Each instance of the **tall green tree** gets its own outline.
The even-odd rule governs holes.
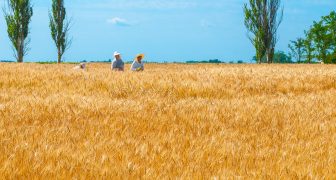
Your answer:
[[[323,16],[322,19],[324,23],[328,30],[328,34],[330,34],[331,42],[331,48],[332,52],[329,55],[327,59],[327,61],[332,63],[336,63],[336,12],[334,11],[333,11],[327,16]]]
[[[325,25],[324,27],[323,21],[318,21],[320,22],[315,22],[310,30],[312,34],[312,38],[313,40],[316,53],[316,58],[322,62],[326,63],[330,63],[327,58],[328,56],[329,51],[331,47],[332,42],[332,38],[331,34],[328,34],[328,29]]]
[[[265,41],[267,58],[267,62],[269,63],[273,63],[275,50],[275,47],[277,43],[278,39],[277,35],[278,29],[283,19],[283,8],[279,7],[281,6],[281,0],[263,0],[264,3],[266,7],[263,14],[264,18],[264,28],[266,32],[266,35],[264,41]]]
[[[331,38],[331,45],[333,49],[334,52],[336,52],[336,12],[334,11],[333,11],[327,16],[323,16],[322,18],[322,22],[323,20],[324,24],[328,30],[328,32],[326,33],[330,34]]]
[[[282,21],[283,15],[283,9],[280,9],[281,0],[250,0],[249,3],[244,5],[245,25],[248,30],[252,36],[249,36],[252,43],[255,47],[258,61],[261,62],[265,54],[268,63],[272,63],[274,58],[275,46],[278,40],[277,36],[277,32],[280,25]]]
[[[62,58],[67,49],[69,48],[71,44],[71,40],[69,40],[68,36],[70,28],[70,22],[67,18],[66,11],[66,9],[64,5],[64,0],[52,0],[52,10],[49,14],[50,24],[49,23],[52,38],[56,46],[58,55],[58,59],[57,62],[60,63],[62,62]]]
[[[298,63],[301,63],[304,56],[305,48],[305,40],[302,38],[297,38],[297,40],[293,41],[291,41],[291,42],[288,46],[291,52],[290,51],[291,56],[295,58]]]
[[[30,41],[29,37],[28,39],[29,32],[30,34],[29,25],[31,21],[31,17],[33,16],[33,9],[31,5],[31,1],[29,0],[7,0],[7,8],[4,9],[4,14],[7,26],[7,30],[9,38],[12,44],[14,52],[14,55],[17,60],[17,62],[22,63],[25,55],[26,55],[29,50],[28,45]]]
[[[249,6],[248,4],[244,4],[244,8],[245,20],[244,22],[246,27],[249,32],[248,36],[256,51],[256,59],[258,63],[261,63],[266,51],[266,48],[263,42],[264,36],[265,36],[265,32],[263,28],[263,24],[262,13],[264,8],[261,0],[249,0]]]

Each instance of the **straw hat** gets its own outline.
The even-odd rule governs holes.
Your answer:
[[[144,54],[140,54],[136,55],[137,56],[133,59],[136,60],[137,60],[138,57],[142,57],[143,60],[145,56]]]

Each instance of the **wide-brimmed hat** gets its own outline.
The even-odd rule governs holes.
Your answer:
[[[134,59],[135,60],[137,60],[138,57],[142,57],[143,60],[145,56],[144,54],[137,54]]]
[[[116,51],[114,52],[114,56],[120,55],[120,53]]]

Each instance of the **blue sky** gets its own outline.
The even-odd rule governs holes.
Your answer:
[[[114,51],[121,51],[124,60],[130,60],[138,53],[146,53],[146,61],[175,61],[221,59],[225,61],[238,60],[249,61],[254,54],[254,50],[246,35],[246,30],[244,26],[243,4],[249,0],[65,0],[68,12],[73,21],[71,32],[73,44],[65,56],[65,61],[98,60],[110,60]],[[276,49],[286,51],[289,41],[303,35],[303,31],[309,27],[313,22],[336,8],[336,0],[283,0],[282,3],[285,9],[284,19],[279,31],[279,42]],[[51,39],[48,24],[48,12],[52,3],[48,0],[32,0],[34,7],[34,14],[31,25],[31,37],[30,51],[24,60],[29,61],[36,61],[55,60],[57,56],[54,44]],[[3,15],[0,15],[0,59],[7,59],[14,60],[10,43],[6,31]],[[0,0],[0,6],[4,6],[5,0]]]

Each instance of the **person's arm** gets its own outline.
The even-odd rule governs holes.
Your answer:
[[[131,66],[131,71],[137,71],[136,65],[134,61]]]

